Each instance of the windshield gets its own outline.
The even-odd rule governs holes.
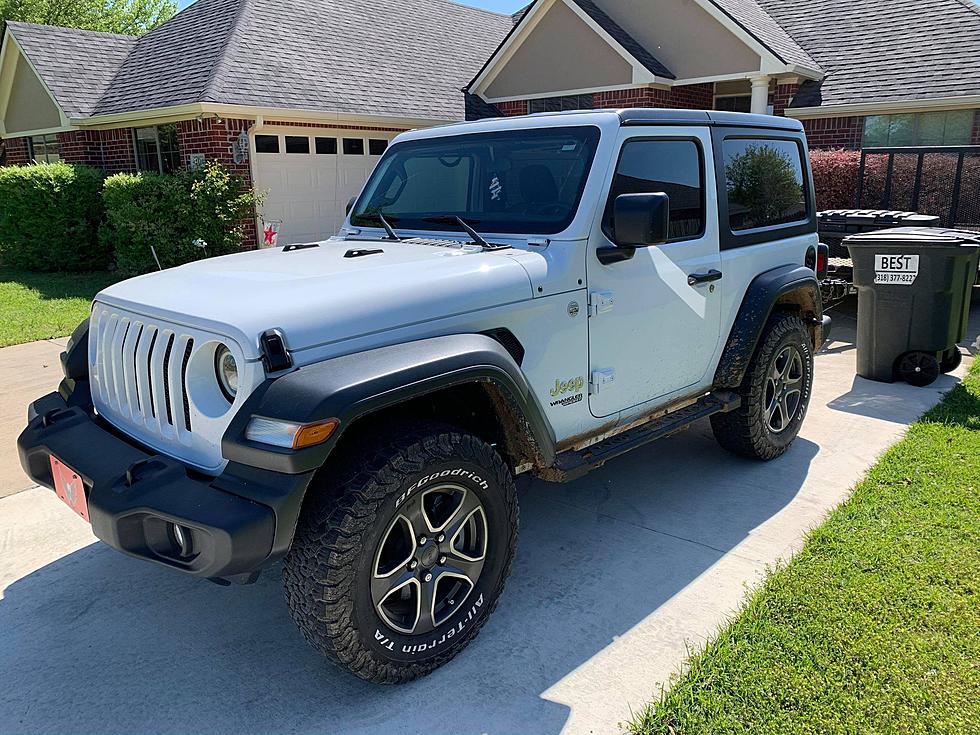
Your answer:
[[[454,217],[460,217],[482,233],[555,234],[565,229],[572,221],[584,189],[600,135],[596,126],[512,130],[408,141],[391,145],[372,175],[351,213],[352,226],[378,226],[377,214],[382,214],[393,226],[402,229],[460,231]]]

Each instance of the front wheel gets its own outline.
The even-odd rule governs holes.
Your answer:
[[[479,438],[439,426],[414,430],[382,442],[362,456],[353,457],[339,477],[325,478],[335,490],[313,487],[284,566],[284,585],[290,613],[308,642],[337,664],[364,679],[380,683],[406,682],[429,673],[458,654],[474,638],[495,607],[511,567],[516,542],[518,509],[512,474],[497,452]]]
[[[764,460],[771,460],[783,454],[797,437],[805,416],[811,396],[813,369],[813,353],[808,329],[800,317],[789,313],[777,313],[771,317],[738,392],[742,399],[740,408],[728,413],[712,415],[711,423],[716,440],[726,449],[742,456]]]

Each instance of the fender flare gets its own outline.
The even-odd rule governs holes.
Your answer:
[[[265,381],[248,399],[231,422],[222,439],[222,453],[228,461],[288,474],[311,472],[323,464],[347,428],[358,419],[402,402],[447,388],[468,383],[487,383],[496,387],[529,435],[540,461],[546,466],[553,463],[555,455],[554,434],[522,371],[503,345],[484,334],[459,334],[432,338],[368,350],[327,360],[300,368],[281,377]],[[339,429],[324,444],[297,451],[276,448],[252,442],[245,438],[245,428],[252,415],[305,423],[333,418],[340,419]]]
[[[768,320],[780,299],[793,294],[792,303],[799,305],[805,317],[812,318],[818,325],[822,317],[822,301],[819,283],[813,270],[804,266],[785,265],[760,274],[750,283],[738,312],[715,374],[714,387],[732,389],[740,386]]]

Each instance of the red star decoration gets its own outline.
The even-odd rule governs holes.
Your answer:
[[[267,225],[264,230],[264,244],[269,245],[273,245],[275,241],[276,234],[272,225]]]

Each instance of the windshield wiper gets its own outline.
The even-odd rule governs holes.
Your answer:
[[[456,224],[470,236],[475,244],[486,250],[495,250],[507,247],[502,245],[495,245],[488,242],[461,217],[453,215],[438,215],[440,216],[425,217],[422,221],[444,224]],[[480,220],[469,220],[477,224]]]
[[[401,241],[402,237],[399,237],[391,225],[381,212],[376,213],[365,213],[358,216],[361,218],[376,221],[380,223],[387,233],[387,239],[395,241]]]

